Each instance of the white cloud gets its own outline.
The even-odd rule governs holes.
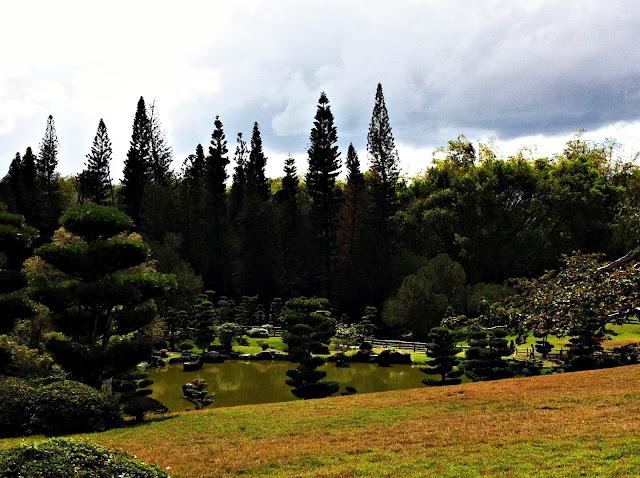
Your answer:
[[[576,127],[617,138],[630,150],[640,150],[637,119],[640,106],[640,49],[636,48],[640,6],[630,0],[620,0],[604,3],[594,0],[560,2],[495,0],[438,2],[417,0],[298,2],[292,0],[202,1],[67,1],[25,0],[4,5],[0,28],[0,171],[5,170],[15,151],[38,145],[48,113],[55,116],[60,140],[60,169],[65,175],[79,172],[100,117],[105,118],[114,146],[113,174],[118,178],[126,152],[137,98],[155,99],[179,162],[200,143],[208,142],[214,116],[221,115],[232,151],[236,131],[249,133],[253,121],[259,121],[270,158],[269,172],[277,175],[288,150],[303,164],[317,96],[325,89],[331,101],[343,151],[350,141],[363,150],[376,82],[382,81],[405,174],[417,173],[429,163],[432,149],[461,132],[476,140],[494,136],[506,153],[524,144],[536,143],[541,154],[557,151]]]

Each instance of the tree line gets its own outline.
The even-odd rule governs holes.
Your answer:
[[[112,148],[105,123],[101,119],[83,170],[76,177],[64,178],[57,173],[58,142],[53,117],[48,118],[46,131],[37,154],[30,148],[15,156],[0,186],[0,200],[40,231],[39,244],[53,237],[63,212],[74,203],[113,205],[126,212],[149,245],[158,272],[176,274],[179,289],[164,307],[182,308],[203,290],[214,290],[218,297],[255,297],[266,308],[274,299],[301,296],[327,297],[337,313],[357,322],[368,305],[381,311],[376,324],[380,331],[423,336],[444,317],[479,313],[483,303],[504,295],[507,280],[516,277],[534,277],[558,265],[562,255],[576,251],[621,254],[638,240],[631,224],[640,198],[640,172],[634,163],[616,161],[612,144],[593,144],[578,137],[568,142],[564,150],[551,157],[530,158],[522,152],[502,159],[490,145],[475,146],[462,135],[448,143],[425,173],[410,179],[400,177],[399,158],[381,85],[377,86],[367,140],[368,170],[364,171],[353,143],[343,157],[337,145],[338,133],[327,95],[320,94],[309,138],[306,175],[298,175],[295,157],[287,158],[281,178],[266,178],[266,160],[259,124],[255,123],[248,141],[238,132],[234,147],[229,145],[221,118],[215,117],[209,145],[197,145],[178,171],[172,171],[173,153],[165,137],[155,104],[147,105],[142,97],[137,103],[121,184],[114,184],[110,167]]]

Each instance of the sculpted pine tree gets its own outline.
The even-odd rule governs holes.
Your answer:
[[[421,368],[422,372],[428,375],[439,375],[441,379],[437,380],[430,378],[423,380],[424,384],[430,386],[452,385],[461,383],[462,370],[454,370],[459,361],[456,355],[458,351],[455,345],[453,337],[449,329],[442,327],[433,327],[428,335],[427,352],[428,359],[426,367]]]
[[[77,380],[98,387],[115,375],[129,370],[150,356],[151,346],[149,339],[142,332],[156,317],[155,297],[167,293],[175,287],[174,276],[149,271],[147,263],[150,251],[138,235],[126,234],[133,224],[128,216],[116,208],[86,203],[69,209],[62,217],[61,222],[68,235],[61,235],[66,239],[43,245],[36,250],[36,255],[59,272],[49,279],[39,279],[34,285],[34,299],[50,308],[55,326],[65,337],[55,337],[47,342],[47,348],[57,362]]]
[[[143,97],[140,97],[136,109],[130,146],[124,166],[122,185],[122,192],[125,204],[125,209],[136,225],[140,226],[143,199],[145,188],[150,181],[151,173],[151,127]]]
[[[339,201],[336,179],[341,166],[337,143],[337,131],[327,96],[322,92],[319,99],[313,127],[310,134],[310,146],[308,150],[309,163],[306,178],[307,189],[311,200],[311,209],[310,214],[315,233],[317,270],[316,271],[321,287],[327,294],[331,296],[333,267],[336,248],[336,223]]]
[[[0,332],[6,332],[11,330],[18,319],[30,319],[34,314],[34,308],[29,302],[24,290],[26,283],[25,277],[21,270],[22,263],[28,255],[33,242],[37,236],[37,232],[34,228],[27,226],[23,216],[4,211],[4,205],[0,204]]]
[[[85,168],[78,178],[77,183],[77,188],[80,202],[87,201],[102,205],[113,202],[113,195],[111,178],[110,173],[110,163],[112,155],[112,149],[111,144],[104,121],[100,119],[96,134],[92,146],[91,151],[87,156],[87,162]]]
[[[286,331],[283,335],[283,341],[287,346],[290,361],[298,364],[296,368],[285,372],[289,378],[286,383],[292,387],[292,392],[296,397],[305,399],[322,398],[336,393],[339,389],[339,384],[334,381],[323,380],[326,376],[326,372],[316,369],[326,363],[324,359],[316,354],[329,354],[328,344],[336,329],[336,321],[328,310],[329,304],[328,299],[299,297],[288,300],[282,312],[285,323]]]

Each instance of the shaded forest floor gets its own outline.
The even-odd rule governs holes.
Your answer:
[[[425,388],[315,400],[223,408],[200,412],[184,412],[169,420],[77,437],[131,453],[169,470],[177,478],[285,476],[320,477],[395,477],[400,476],[477,477],[482,476],[505,477],[540,476],[569,477],[613,477],[640,476],[640,365],[601,370],[469,384],[437,389]],[[21,442],[25,439],[0,440],[0,449]]]

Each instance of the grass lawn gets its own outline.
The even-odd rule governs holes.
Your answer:
[[[603,370],[479,383],[434,389],[425,388],[315,400],[223,408],[201,412],[184,412],[169,420],[78,437],[135,454],[146,461],[170,468],[172,476],[185,478],[222,477],[396,477],[400,476],[423,477],[617,477],[640,476],[640,369],[640,365]],[[19,443],[24,439],[0,440],[0,448]]]

